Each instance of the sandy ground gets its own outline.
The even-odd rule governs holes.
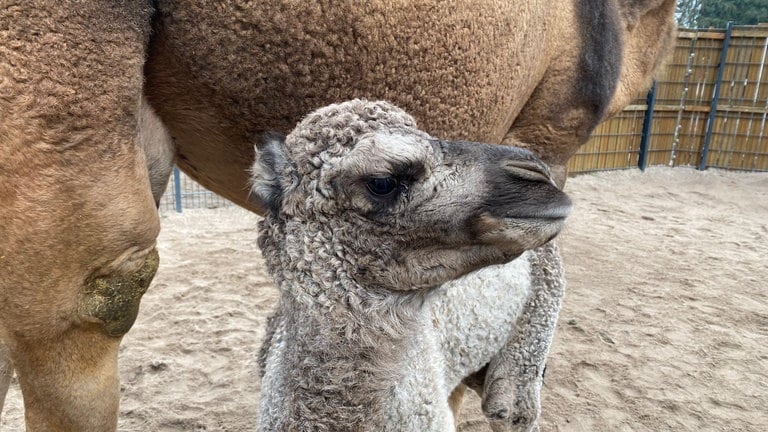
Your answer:
[[[543,397],[542,431],[768,431],[768,180],[768,175],[658,168],[645,173],[630,170],[571,178],[566,188],[577,205],[562,240],[569,285],[548,367]],[[255,242],[256,217],[234,208],[213,210],[189,210],[182,214],[165,212],[160,240],[161,270],[144,299],[139,319],[121,347],[120,362],[122,400],[119,429],[125,431],[253,431],[260,388],[255,357],[263,332],[264,321],[276,298]],[[20,395],[14,380],[0,428],[4,431],[23,431]],[[488,431],[475,396],[465,401],[461,431]]]

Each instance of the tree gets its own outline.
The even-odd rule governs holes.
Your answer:
[[[700,0],[700,5],[699,14],[697,18],[696,26],[702,28],[714,27],[715,28],[722,28],[726,27],[728,21],[732,21],[738,25],[754,25],[760,22],[768,22],[768,0]],[[680,0],[678,6],[683,3],[691,0]]]
[[[677,23],[680,27],[691,28],[698,28],[698,20],[700,13],[702,0],[678,0],[675,15]]]

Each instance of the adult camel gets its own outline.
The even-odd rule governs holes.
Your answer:
[[[423,1],[407,2],[297,1],[109,0],[81,1],[3,0],[0,4],[0,342],[0,372],[12,363],[22,388],[28,431],[114,431],[118,408],[117,352],[121,338],[134,322],[140,299],[159,264],[154,245],[160,226],[155,206],[174,156],[179,166],[203,185],[260,214],[262,203],[249,199],[247,168],[252,164],[254,144],[266,130],[287,132],[305,113],[329,103],[357,97],[389,100],[413,114],[422,129],[437,137],[527,146],[549,163],[559,184],[565,182],[565,164],[598,123],[618,110],[647,85],[672,37],[674,0],[571,0],[554,5],[546,1]],[[171,134],[150,130],[161,126],[153,108]],[[1,373],[0,392],[7,386],[8,373]]]

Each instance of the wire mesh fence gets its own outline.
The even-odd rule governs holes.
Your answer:
[[[172,211],[181,212],[185,209],[209,209],[236,205],[230,201],[210,191],[199,184],[182,172],[176,167],[174,167],[171,179],[159,204],[159,210],[161,213]]]

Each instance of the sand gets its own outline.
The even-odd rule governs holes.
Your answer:
[[[543,393],[542,431],[768,431],[768,173],[748,174],[710,170],[703,172],[682,168],[654,168],[643,174],[636,170],[585,175],[571,179],[566,188],[577,206],[561,239],[566,262],[568,288],[548,366]],[[256,217],[236,208],[163,213],[160,240],[161,268],[143,303],[137,323],[121,344],[120,363],[122,397],[119,429],[123,431],[253,431],[260,389],[255,358],[263,333],[264,321],[277,297],[255,243]],[[4,431],[23,431],[20,395],[14,379],[0,427]],[[474,396],[465,400],[460,431],[489,431]]]

